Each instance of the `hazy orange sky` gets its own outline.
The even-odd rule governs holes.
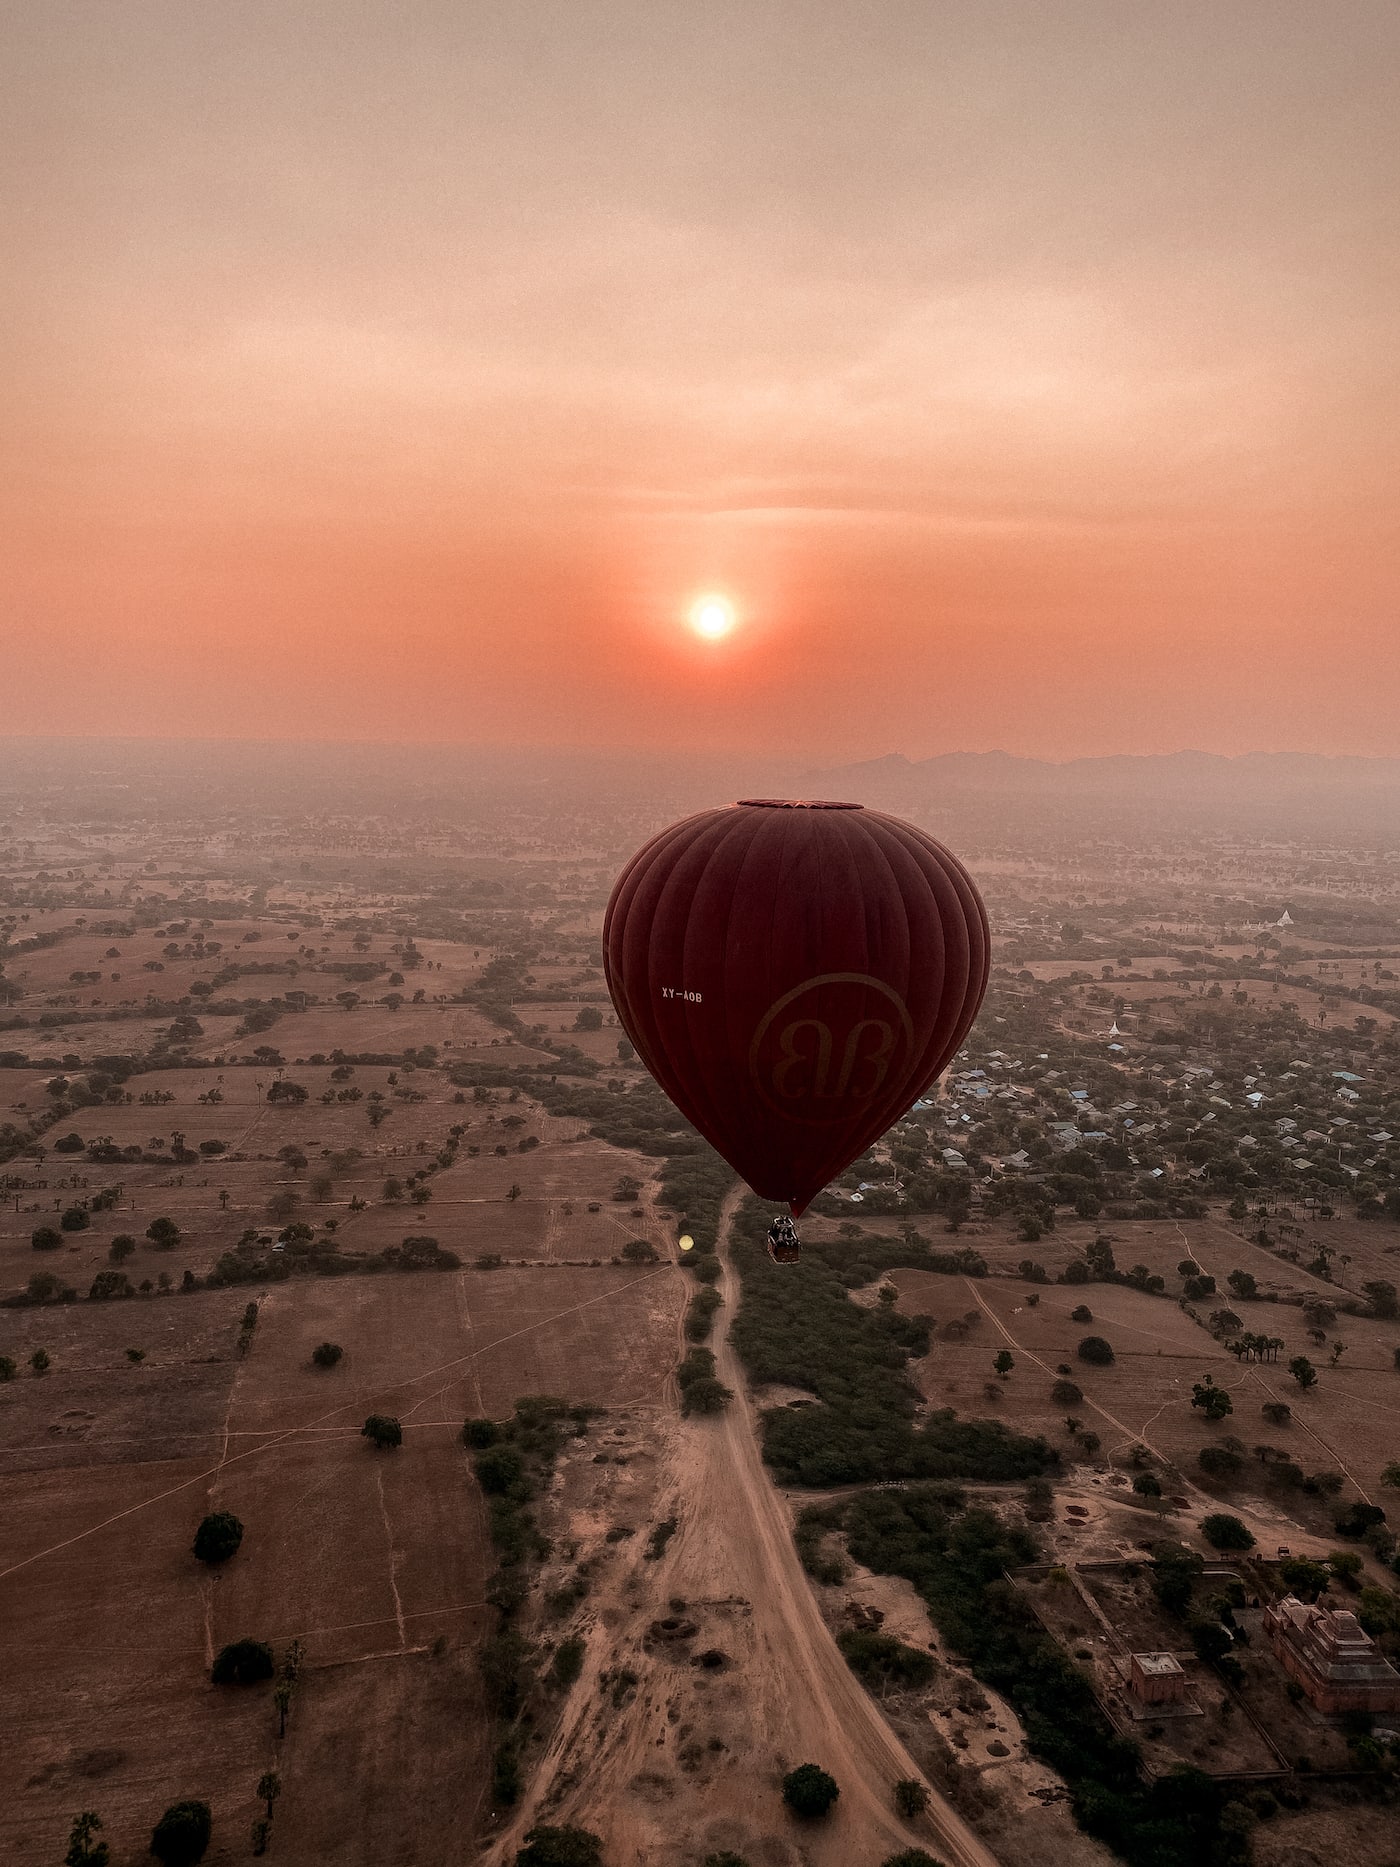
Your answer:
[[[1400,753],[1400,6],[1329,0],[1079,3],[591,0],[12,0],[0,6],[5,261],[0,279],[0,731],[752,747],[830,758],[998,747],[1050,757],[1194,747]],[[740,626],[707,644],[684,627],[689,603],[709,589],[733,598]]]

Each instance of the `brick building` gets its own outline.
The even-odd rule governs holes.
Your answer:
[[[1351,1612],[1308,1605],[1291,1596],[1264,1610],[1264,1625],[1274,1651],[1287,1674],[1301,1685],[1314,1708],[1329,1715],[1352,1711],[1376,1713],[1400,1710],[1400,1673],[1386,1660]]]
[[[1143,1704],[1181,1703],[1186,1697],[1186,1676],[1183,1668],[1171,1653],[1133,1653],[1130,1658],[1129,1680],[1132,1692]]]

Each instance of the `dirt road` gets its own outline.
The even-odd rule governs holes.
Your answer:
[[[795,1552],[787,1510],[761,1462],[754,1413],[726,1329],[737,1298],[737,1278],[725,1257],[724,1304],[711,1346],[734,1400],[721,1418],[675,1422],[655,1514],[680,1525],[661,1562],[640,1562],[598,1607],[588,1661],[520,1819],[491,1860],[510,1861],[521,1830],[532,1820],[576,1821],[602,1834],[608,1863],[621,1867],[687,1867],[711,1850],[727,1849],[782,1867],[876,1867],[891,1854],[920,1845],[953,1867],[997,1867],[996,1858],[951,1808],[933,1794],[927,1815],[908,1825],[893,1812],[893,1784],[922,1773],[842,1659]],[[714,1644],[730,1656],[731,1668],[712,1679],[644,1634],[673,1597],[700,1626],[695,1646]],[[780,1778],[802,1762],[816,1762],[835,1777],[842,1794],[831,1816],[816,1823],[797,1822],[781,1803]],[[623,1663],[639,1675],[636,1696],[620,1710],[608,1709],[606,1673]]]

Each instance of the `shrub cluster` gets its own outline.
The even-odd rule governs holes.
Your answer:
[[[730,1335],[754,1382],[786,1383],[816,1395],[819,1404],[769,1410],[763,1418],[764,1456],[782,1482],[816,1487],[872,1480],[974,1477],[988,1481],[1025,1479],[1054,1465],[1057,1455],[1043,1439],[1019,1435],[997,1422],[960,1422],[948,1409],[931,1414],[921,1427],[914,1420],[918,1396],[905,1371],[910,1356],[928,1351],[930,1319],[904,1316],[885,1304],[868,1310],[849,1302],[848,1291],[898,1262],[923,1261],[929,1248],[920,1241],[805,1242],[801,1278],[770,1262],[763,1244],[768,1222],[763,1206],[747,1200],[735,1221],[732,1248],[742,1279],[741,1301]],[[867,1252],[884,1261],[868,1265]]]
[[[1021,1718],[1031,1750],[1068,1781],[1078,1824],[1138,1867],[1233,1867],[1247,1856],[1237,1829],[1222,1820],[1224,1793],[1201,1772],[1181,1768],[1149,1784],[1141,1780],[1138,1747],[1117,1735],[1097,1706],[1089,1682],[1036,1620],[1021,1593],[1005,1579],[1006,1572],[1033,1560],[1038,1552],[1032,1533],[980,1506],[966,1506],[956,1489],[936,1484],[865,1493],[838,1506],[853,1558],[877,1572],[903,1575],[921,1592],[944,1639],[970,1662],[978,1678],[1008,1699]]]

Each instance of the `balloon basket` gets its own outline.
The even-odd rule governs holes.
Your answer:
[[[800,1240],[792,1219],[785,1215],[774,1222],[767,1234],[767,1248],[769,1257],[777,1264],[797,1264],[800,1260]]]

